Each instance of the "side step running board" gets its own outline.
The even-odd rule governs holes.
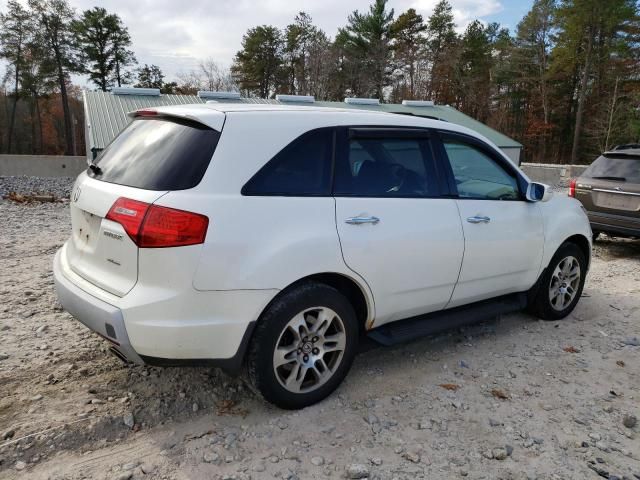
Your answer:
[[[387,346],[407,342],[411,340],[443,331],[491,319],[499,315],[514,312],[524,309],[527,304],[527,293],[520,293],[501,297],[455,308],[431,313],[393,322],[371,330],[368,334],[370,338],[383,345]]]

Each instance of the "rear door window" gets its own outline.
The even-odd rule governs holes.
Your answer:
[[[613,180],[626,181],[632,183],[640,183],[640,158],[634,158],[629,156],[621,155],[617,157],[601,156],[586,170],[583,176],[591,178],[600,178],[606,180]]]
[[[254,176],[242,189],[242,195],[269,196],[328,196],[330,192],[331,175],[333,148],[334,128],[324,128],[310,131],[297,138],[277,154],[261,169]]]
[[[211,160],[221,133],[197,122],[173,118],[137,118],[128,126],[105,148],[96,161],[99,170],[91,169],[87,171],[88,175],[102,181],[149,190],[182,190],[195,187],[201,180]]]
[[[439,194],[432,152],[427,138],[412,138],[406,135],[394,137],[391,133],[387,136],[383,133],[372,135],[372,138],[366,138],[366,132],[357,137],[349,138],[346,155],[342,155],[336,167],[334,194],[338,196],[377,197],[431,197]]]

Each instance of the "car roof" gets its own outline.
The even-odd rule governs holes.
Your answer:
[[[393,113],[355,109],[326,107],[320,108],[312,106],[265,104],[247,104],[211,102],[204,104],[189,104],[153,107],[149,109],[161,114],[179,116],[196,120],[215,128],[219,120],[212,121],[214,117],[221,114],[248,112],[272,112],[276,114],[303,112],[310,115],[323,116],[330,114],[350,115],[356,117],[361,121],[364,119],[386,125],[399,127],[403,126],[444,129],[463,133],[491,142],[477,132],[466,127],[440,120],[408,115],[400,115]]]

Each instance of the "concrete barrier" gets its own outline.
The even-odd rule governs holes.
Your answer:
[[[553,186],[567,186],[571,179],[581,175],[588,167],[587,165],[564,165],[546,164],[524,163],[520,166],[530,179],[539,182]]]
[[[75,177],[87,168],[85,156],[57,156],[35,155],[0,155],[0,176],[18,176],[22,175],[44,177]],[[582,174],[587,167],[583,165],[563,165],[524,163],[520,166],[531,179],[536,181],[554,186],[561,185],[566,186],[570,179]]]
[[[87,168],[86,157],[82,156],[59,156],[37,155],[0,155],[0,176],[20,176],[24,175],[28,176],[49,177],[75,177],[85,169]]]

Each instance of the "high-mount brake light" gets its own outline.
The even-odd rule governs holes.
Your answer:
[[[137,117],[149,117],[158,116],[158,112],[156,110],[150,109],[143,109],[135,111],[135,115]]]
[[[128,235],[139,248],[162,248],[194,245],[204,243],[209,222],[208,217],[199,214],[146,203],[121,197],[115,202],[106,216],[107,219],[121,224]]]

